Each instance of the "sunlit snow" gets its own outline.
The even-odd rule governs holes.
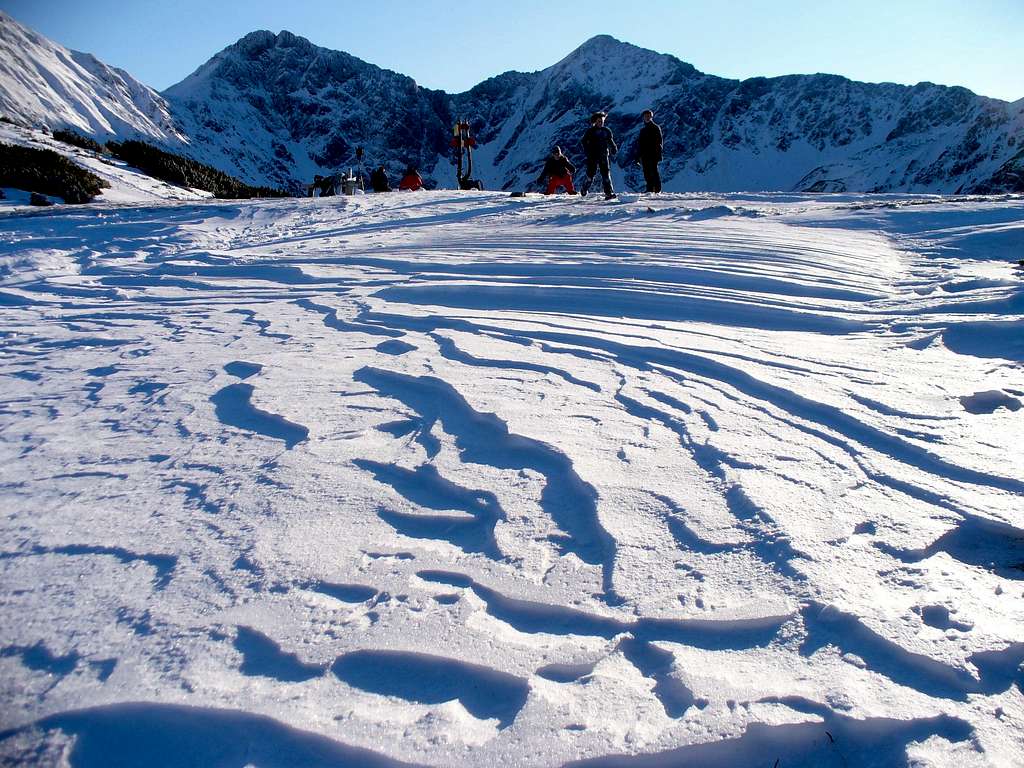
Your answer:
[[[566,766],[1012,766],[1024,755],[1024,429],[1024,297],[1014,259],[1024,257],[1024,199],[784,194],[627,196],[623,201],[426,192],[345,198],[99,204],[0,214],[0,756],[30,764],[185,766]]]

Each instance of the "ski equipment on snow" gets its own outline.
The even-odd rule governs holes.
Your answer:
[[[457,178],[460,190],[483,190],[483,182],[472,178],[473,166],[472,151],[476,144],[476,140],[472,137],[469,122],[460,119],[455,122],[453,130],[453,137],[450,143],[455,152],[455,158],[457,165]]]

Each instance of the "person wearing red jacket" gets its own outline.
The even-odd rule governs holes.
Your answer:
[[[423,187],[423,180],[415,167],[409,166],[399,184],[399,190],[417,191]]]
[[[537,181],[538,184],[543,184],[545,177],[549,180],[544,194],[549,195],[554,194],[561,187],[569,194],[576,194],[573,182],[573,175],[576,169],[564,154],[556,145],[546,160],[543,171]]]

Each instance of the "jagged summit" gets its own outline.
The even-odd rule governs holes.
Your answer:
[[[307,52],[320,48],[308,40],[287,30],[283,30],[276,34],[268,30],[258,30],[247,34],[225,50],[235,50],[248,56],[256,58],[271,48],[296,49],[302,52]],[[330,49],[319,49],[326,51]]]
[[[620,40],[609,34],[599,34],[590,38],[577,47],[570,55],[585,54],[589,55],[607,53],[621,47],[638,47]]]
[[[601,34],[588,39],[551,68],[563,68],[574,63],[583,62],[592,65],[601,62],[608,62],[611,67],[628,68],[643,68],[653,66],[660,63],[672,69],[681,68],[689,74],[700,74],[695,68],[672,55],[659,52],[624,41],[607,34]]]

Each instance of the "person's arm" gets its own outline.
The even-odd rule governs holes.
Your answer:
[[[614,139],[612,132],[608,128],[608,139],[610,147],[610,152],[612,156],[617,155],[618,147]]]
[[[547,177],[549,168],[549,161],[546,159],[544,165],[540,174],[537,178],[536,181],[537,184],[543,184],[545,178]]]

